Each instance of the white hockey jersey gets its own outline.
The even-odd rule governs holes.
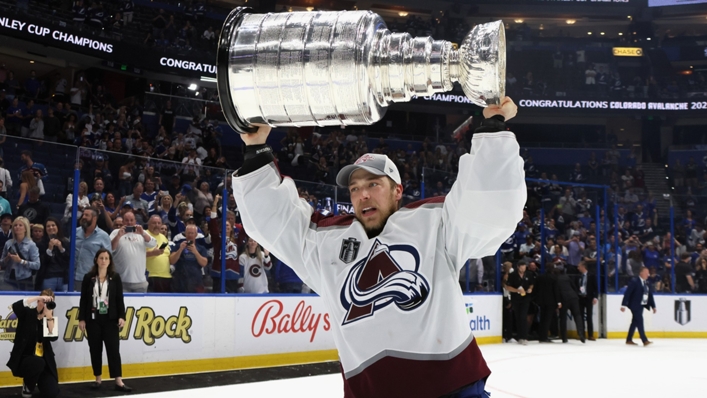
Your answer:
[[[261,259],[257,257],[250,257],[247,253],[242,253],[238,259],[241,271],[244,293],[257,294],[268,293],[268,279],[265,271],[271,269],[272,263],[269,256]]]
[[[247,233],[293,269],[305,283],[321,295],[327,306],[344,376],[346,397],[438,397],[487,377],[490,373],[468,325],[457,276],[467,259],[493,255],[521,220],[526,197],[523,163],[515,136],[512,132],[476,133],[472,140],[471,153],[460,157],[458,178],[446,198],[437,197],[407,205],[391,215],[379,236],[369,240],[362,226],[353,216],[323,217],[299,197],[294,181],[281,177],[274,162],[243,176],[233,176],[233,189]]]

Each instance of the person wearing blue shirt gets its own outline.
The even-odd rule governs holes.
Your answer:
[[[104,248],[112,252],[111,241],[109,235],[104,231],[97,227],[98,213],[97,209],[91,207],[84,210],[80,222],[80,227],[76,228],[75,237],[76,242],[75,251],[75,262],[74,291],[80,291],[84,276],[91,270],[94,264],[94,258],[99,249]]]
[[[661,264],[660,257],[660,253],[656,250],[654,245],[652,241],[648,241],[645,248],[643,252],[643,261],[645,266],[649,268],[659,268]]]

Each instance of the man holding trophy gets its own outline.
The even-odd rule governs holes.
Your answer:
[[[448,42],[390,33],[378,15],[366,11],[263,14],[248,14],[246,9],[235,9],[227,19],[219,44],[218,75],[220,98],[228,121],[241,135],[246,145],[243,166],[232,176],[233,190],[247,233],[295,270],[299,277],[325,299],[342,367],[345,397],[488,397],[484,387],[490,372],[471,332],[457,278],[467,259],[492,255],[515,229],[526,201],[523,163],[514,134],[506,130],[505,122],[515,116],[517,109],[512,100],[504,96],[505,64],[505,41],[501,22],[479,25],[471,31],[458,51]],[[400,172],[386,155],[366,154],[339,172],[336,184],[349,190],[355,215],[323,217],[299,198],[294,181],[279,174],[271,148],[265,143],[272,126],[310,126],[371,124],[380,119],[389,103],[409,100],[412,96],[452,90],[453,82],[459,82],[469,99],[485,108],[485,119],[475,132],[470,153],[460,157],[458,177],[449,194],[400,207],[402,192]]]

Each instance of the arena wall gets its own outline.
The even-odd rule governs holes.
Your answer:
[[[331,330],[331,322],[320,297],[312,295],[151,295],[126,295],[126,325],[121,334],[121,352],[124,378],[231,370],[333,361],[338,359]],[[88,345],[84,333],[79,329],[78,312],[79,296],[74,293],[57,295],[55,315],[59,322],[59,339],[53,344],[61,383],[93,380]],[[479,344],[501,343],[501,294],[465,295],[466,314]],[[5,364],[9,359],[16,321],[11,309],[12,303],[28,296],[3,293],[0,297],[0,364]],[[0,373],[0,386],[21,385],[21,379],[15,378],[6,367]],[[104,376],[108,377],[107,362],[104,353]]]

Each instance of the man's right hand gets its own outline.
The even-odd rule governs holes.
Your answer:
[[[84,321],[80,321],[79,323],[79,327],[82,332],[85,331],[86,327],[86,322]]]
[[[255,133],[245,134],[240,135],[243,141],[247,146],[254,145],[261,145],[266,143],[267,139],[272,128],[268,125],[257,125],[258,129]]]

